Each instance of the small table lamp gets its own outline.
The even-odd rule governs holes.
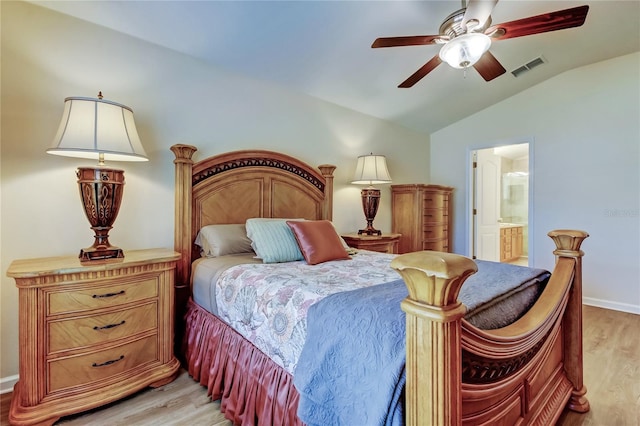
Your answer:
[[[85,213],[95,234],[93,246],[80,250],[79,257],[81,261],[98,260],[124,257],[122,249],[109,245],[108,234],[117,216],[121,203],[124,184],[124,171],[105,167],[104,160],[125,161],[148,161],[136,129],[132,109],[126,106],[102,99],[101,91],[96,98],[70,97],[65,99],[63,117],[51,148],[46,151],[50,154],[81,158],[98,159],[97,167],[79,167],[76,173]]]
[[[358,234],[375,235],[381,235],[381,231],[374,228],[373,223],[375,217],[378,209],[380,196],[380,190],[373,188],[373,184],[391,183],[391,178],[387,168],[385,156],[369,154],[369,155],[359,156],[352,184],[369,184],[367,188],[361,190],[362,204],[367,223],[367,227],[358,231]]]

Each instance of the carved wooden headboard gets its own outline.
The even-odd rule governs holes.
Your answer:
[[[175,231],[174,238],[175,250],[183,254],[178,266],[176,280],[179,285],[188,285],[192,260],[199,258],[199,251],[194,249],[193,243],[200,228],[210,224],[221,224],[244,223],[248,218],[259,217],[321,219],[332,220],[333,196],[333,173],[336,167],[332,165],[321,165],[316,168],[285,154],[263,150],[245,150],[231,152],[210,157],[196,163],[191,158],[197,147],[179,144],[171,147],[175,157]]]

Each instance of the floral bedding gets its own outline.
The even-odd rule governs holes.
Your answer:
[[[306,314],[309,307],[321,299],[334,293],[362,288],[397,280],[401,276],[388,265],[395,255],[365,251],[360,251],[348,260],[331,261],[316,265],[309,265],[304,261],[270,264],[250,264],[233,266],[222,273],[216,283],[215,289],[219,316],[241,334],[292,375],[306,338]]]

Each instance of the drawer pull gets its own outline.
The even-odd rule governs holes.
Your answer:
[[[102,298],[113,297],[118,295],[125,294],[125,290],[121,290],[121,291],[114,293],[110,293],[99,295],[95,294],[91,297],[96,298]]]
[[[94,363],[93,362],[92,367],[101,367],[110,365],[115,363],[123,359],[124,359],[124,355],[122,355],[118,358],[113,360],[110,360],[100,364]]]
[[[110,324],[103,326],[94,326],[93,329],[96,330],[100,330],[113,328],[121,325],[125,324],[125,320],[123,320],[119,323],[115,324]]]

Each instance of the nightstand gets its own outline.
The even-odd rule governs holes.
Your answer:
[[[342,237],[350,247],[386,253],[397,253],[398,244],[401,234],[395,234],[369,235],[353,233],[355,234],[350,234],[342,235]]]
[[[9,416],[10,424],[51,424],[61,417],[90,409],[119,399],[149,386],[159,387],[176,378],[180,365],[173,352],[174,320],[174,273],[180,254],[168,249],[125,251],[125,258],[81,263],[77,256],[16,260],[9,267],[7,275],[14,278],[19,292],[19,380],[14,389]]]

